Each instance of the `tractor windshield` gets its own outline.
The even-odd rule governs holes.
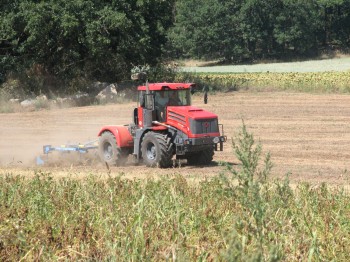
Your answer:
[[[168,90],[156,91],[154,92],[155,96],[155,104],[161,106],[161,107],[170,106],[187,106],[191,105],[191,99],[190,90],[186,89],[187,90]]]

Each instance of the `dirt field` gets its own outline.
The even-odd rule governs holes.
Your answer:
[[[261,141],[264,151],[270,151],[274,165],[273,172],[273,177],[283,177],[289,171],[291,181],[295,182],[300,180],[314,183],[327,182],[334,184],[347,184],[350,177],[350,95],[320,95],[293,93],[271,92],[252,93],[236,92],[209,96],[209,105],[204,105],[200,96],[195,96],[192,103],[218,114],[220,122],[225,125],[225,133],[229,138],[235,136],[244,119],[249,131],[253,133],[256,139]],[[35,112],[4,114],[0,114],[0,173],[13,172],[27,174],[34,174],[33,170],[42,170],[51,172],[56,176],[71,174],[107,173],[106,167],[97,161],[90,163],[71,161],[67,161],[62,165],[60,161],[53,162],[49,167],[37,167],[34,160],[36,156],[40,155],[44,144],[59,145],[70,142],[74,143],[95,140],[100,127],[107,124],[128,124],[131,120],[131,114],[134,102],[120,105],[94,106],[77,108],[46,110]],[[144,165],[136,166],[129,164],[125,167],[115,167],[111,169],[112,174],[124,173],[127,177],[148,177],[156,174],[168,174],[181,173],[190,178],[216,175],[222,171],[223,167],[216,165],[196,168],[187,166],[184,162],[181,166],[169,169],[146,168]],[[223,153],[218,151],[214,157],[214,161],[227,161],[234,164],[239,164],[232,153],[230,138]],[[58,156],[51,155],[51,160]]]

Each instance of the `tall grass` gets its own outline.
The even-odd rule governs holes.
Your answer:
[[[37,172],[34,178],[30,179],[12,174],[0,174],[0,261],[29,260],[115,260],[120,261],[157,260],[169,260],[186,261],[191,260],[266,261],[313,261],[346,260],[350,251],[350,213],[349,196],[341,189],[331,189],[324,185],[315,188],[308,184],[300,184],[293,190],[288,181],[272,181],[268,178],[272,165],[268,154],[262,160],[262,146],[255,143],[253,135],[249,133],[243,125],[233,144],[233,150],[240,163],[239,167],[227,165],[222,174],[212,179],[204,179],[197,183],[190,182],[181,174],[158,179],[138,180],[123,179],[122,174],[117,177],[97,177],[92,173],[83,180],[77,180],[71,177],[54,179],[52,174]]]

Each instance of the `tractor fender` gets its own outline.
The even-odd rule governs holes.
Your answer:
[[[134,143],[134,141],[132,136],[129,131],[127,126],[105,126],[99,131],[98,136],[100,136],[104,132],[111,132],[116,138],[117,143],[120,148],[127,147],[133,147]]]

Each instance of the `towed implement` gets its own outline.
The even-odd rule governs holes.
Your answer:
[[[65,153],[75,152],[79,153],[79,157],[80,159],[83,154],[86,154],[91,151],[96,150],[98,147],[98,140],[93,140],[95,141],[91,141],[81,144],[83,143],[73,144],[66,144],[58,146],[46,145],[43,146],[43,155],[41,156],[37,156],[36,159],[36,164],[39,165],[43,165],[47,162],[49,158],[49,154],[56,151],[58,152]]]

